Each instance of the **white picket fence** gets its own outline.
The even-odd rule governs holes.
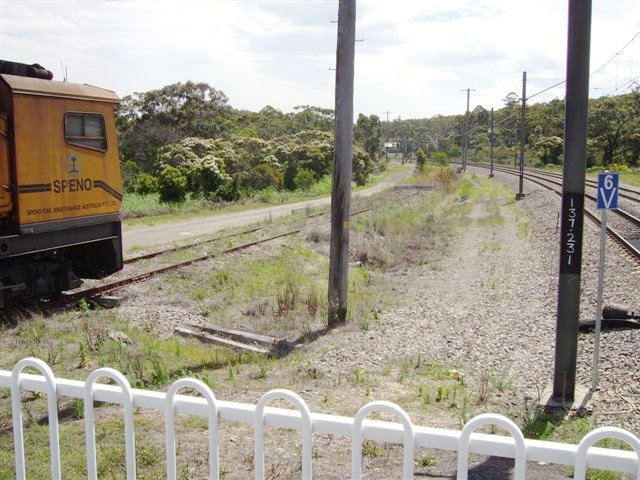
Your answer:
[[[457,479],[466,479],[468,474],[468,458],[470,453],[511,458],[515,458],[514,479],[526,479],[527,462],[543,462],[574,466],[574,479],[584,479],[587,467],[634,474],[640,480],[640,440],[628,431],[613,427],[598,428],[586,435],[578,445],[525,439],[519,428],[508,418],[494,414],[482,414],[469,421],[461,431],[415,426],[402,408],[390,402],[376,401],[363,406],[354,418],[312,413],[303,399],[295,393],[287,390],[273,390],[265,393],[255,405],[218,400],[206,384],[196,379],[186,378],[174,382],[166,393],[132,389],[124,376],[114,369],[102,368],[91,373],[85,382],[56,378],[48,364],[36,358],[26,358],[16,364],[12,371],[0,370],[0,388],[11,388],[16,479],[26,479],[21,397],[21,390],[46,393],[48,406],[51,479],[61,479],[57,397],[62,396],[83,399],[86,430],[86,451],[88,479],[97,479],[93,401],[107,402],[124,405],[126,466],[127,480],[136,479],[136,454],[134,424],[134,409],[152,409],[164,412],[166,439],[166,470],[168,479],[176,479],[176,456],[174,422],[175,412],[208,418],[210,479],[219,478],[218,420],[243,422],[254,426],[254,462],[256,479],[264,479],[264,425],[296,429],[302,432],[302,479],[312,479],[312,433],[346,436],[351,439],[352,465],[352,479],[362,477],[362,439],[402,444],[404,449],[403,478],[413,478],[414,448],[431,448],[458,452]],[[619,439],[629,444],[634,451],[592,447],[594,443],[605,438]],[[512,436],[472,433],[481,425],[496,424],[507,430]],[[400,423],[369,420],[364,419],[374,411],[383,411],[394,415]],[[292,403],[298,410],[267,407],[275,399],[283,399]],[[183,388],[196,389],[202,397],[178,395]],[[106,377],[113,380],[116,385],[99,384],[95,380]],[[38,370],[42,375],[22,373],[27,366]]]

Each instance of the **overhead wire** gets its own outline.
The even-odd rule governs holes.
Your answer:
[[[616,53],[606,62],[600,67],[592,73],[591,72],[590,77],[592,77],[603,69],[612,61],[623,51],[639,36],[640,36],[640,32],[638,32],[633,36],[634,37],[630,40]]]
[[[532,98],[545,92],[565,83],[566,83],[566,80],[563,80],[559,82],[534,94],[530,95],[527,99],[528,100]]]
[[[592,77],[606,67],[610,63],[615,59],[640,35],[640,30],[616,53],[606,62],[592,73],[589,75]],[[527,97],[527,101],[532,98],[556,87],[561,85],[567,81],[563,80],[555,84],[531,95]],[[638,77],[628,82],[624,86],[614,89],[610,94],[615,92],[624,87],[633,83]],[[616,74],[616,84],[617,82],[617,72]]]
[[[629,87],[638,80],[640,79],[640,75],[633,78],[624,84],[618,87],[607,94],[608,95],[610,95],[618,91]]]

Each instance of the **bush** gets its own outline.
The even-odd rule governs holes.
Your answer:
[[[280,168],[276,164],[268,163],[260,163],[248,173],[243,183],[247,188],[257,191],[272,188],[279,191],[284,185],[284,175]]]
[[[127,160],[122,162],[121,163],[121,172],[123,180],[125,191],[130,192],[135,191],[135,178],[140,170],[136,162],[131,160]]]
[[[233,181],[229,181],[218,188],[215,193],[215,197],[220,200],[227,201],[235,201],[239,200],[242,196],[242,191],[237,180],[235,178]]]
[[[416,167],[418,171],[418,172],[422,172],[424,170],[426,162],[426,155],[424,151],[420,148],[417,151],[416,156],[417,158],[416,163]]]
[[[625,164],[617,163],[610,163],[608,167],[608,170],[612,172],[629,172],[631,171],[630,167]]]
[[[361,147],[357,145],[354,145],[352,155],[352,180],[359,186],[365,185],[374,168],[374,165],[370,155]]]
[[[294,183],[297,188],[304,191],[308,191],[315,182],[315,178],[314,173],[310,170],[303,168],[299,169],[294,178]]]
[[[145,173],[138,173],[134,178],[132,184],[134,192],[142,195],[146,195],[158,192],[158,180],[153,176],[149,174]]]
[[[446,152],[444,152],[440,151],[433,154],[433,160],[435,164],[442,166],[448,166],[449,164],[449,157]]]
[[[163,202],[181,202],[185,199],[187,191],[187,178],[179,169],[166,164],[160,172],[158,183],[158,188],[160,195],[160,200]]]

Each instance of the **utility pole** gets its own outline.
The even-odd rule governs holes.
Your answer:
[[[493,168],[493,159],[494,137],[494,110],[492,107],[491,111],[490,122],[491,122],[490,131],[490,173],[489,178],[490,178],[494,177]]]
[[[386,162],[388,163],[389,160],[388,155],[388,147],[387,147],[389,136],[389,114],[393,112],[387,111],[386,112],[386,119],[385,140],[385,148]]]
[[[402,162],[400,163],[404,164],[407,160],[408,162],[408,146],[407,142],[408,142],[406,131],[403,134],[403,151]]]
[[[591,16],[591,0],[569,0],[566,85],[565,122],[565,137],[559,273],[554,377],[551,401],[561,407],[574,401],[575,392],[580,296],[585,182],[590,46]]]
[[[516,195],[516,200],[524,198],[523,187],[524,163],[525,137],[526,139],[525,126],[526,104],[526,71],[523,72],[522,85],[521,107],[520,128],[520,143],[519,186],[519,191]]]
[[[470,92],[475,90],[469,88],[463,89],[461,91],[467,91],[467,99],[465,117],[463,132],[463,147],[462,170],[466,172],[467,162],[468,134],[469,127],[468,123],[470,102]]]
[[[334,155],[331,210],[330,268],[328,283],[328,327],[333,328],[346,322],[348,286],[348,266],[352,162],[354,74],[355,36],[356,0],[339,0],[338,21],[335,102],[335,151]]]

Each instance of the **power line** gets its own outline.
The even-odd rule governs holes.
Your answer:
[[[505,118],[499,122],[495,123],[495,126],[498,126],[517,115],[519,115],[520,112],[515,112],[515,113]]]
[[[627,88],[631,86],[636,80],[640,79],[640,75],[639,75],[619,87],[615,89],[606,95],[611,95],[619,90]]]
[[[565,81],[567,80],[562,80],[562,81],[555,84],[536,93],[529,96],[526,100],[528,100],[536,96],[554,88],[567,82]]]
[[[627,43],[604,64],[592,73],[589,75],[592,77],[603,69],[617,57],[623,51],[639,36],[640,36],[640,32],[637,32]],[[555,84],[534,94],[530,95],[527,99],[528,100],[547,91],[563,84],[567,81],[563,80]],[[628,82],[624,85],[613,90],[610,94],[617,91],[625,86],[630,85],[633,81],[640,77],[636,77],[636,78]]]
[[[603,69],[612,61],[624,50],[639,36],[640,36],[640,31],[633,36],[633,38],[629,41],[616,53],[604,64],[591,74],[590,77],[594,76],[595,74],[599,72]]]

